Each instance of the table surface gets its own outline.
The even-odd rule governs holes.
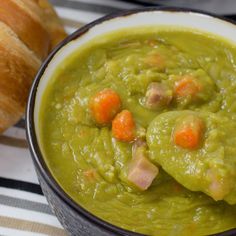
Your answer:
[[[0,235],[9,236],[23,236],[50,235],[54,236],[67,235],[56,218],[51,212],[43,195],[36,176],[25,137],[24,121],[23,119],[17,124],[8,130],[2,135],[0,135],[0,224]],[[127,1],[105,0],[51,0],[64,24],[68,33],[71,33],[81,26],[94,20],[106,14],[124,9],[128,9],[142,6],[138,1],[148,1],[144,0]],[[236,1],[234,0],[231,11],[222,13],[231,13],[236,12]],[[202,4],[196,5],[197,1],[195,1],[195,7],[201,8]],[[174,2],[176,3],[183,4],[183,0]],[[155,1],[157,3],[163,2],[163,0]],[[168,0],[165,2],[169,4],[172,2]],[[215,12],[220,11],[215,8]],[[200,4],[203,1],[198,1]],[[208,2],[214,2],[212,0]]]

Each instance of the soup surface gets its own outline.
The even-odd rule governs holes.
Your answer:
[[[148,235],[209,235],[236,227],[236,91],[236,50],[234,46],[220,38],[193,30],[166,28],[148,28],[132,29],[117,32],[97,38],[75,52],[58,67],[44,95],[40,112],[40,128],[41,144],[47,165],[62,188],[77,202],[93,214],[119,227]]]

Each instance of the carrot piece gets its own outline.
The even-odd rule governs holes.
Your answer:
[[[86,179],[90,181],[94,181],[96,179],[97,175],[97,173],[95,169],[89,169],[85,171],[84,170],[84,175],[86,178]]]
[[[115,138],[121,141],[128,142],[130,142],[134,140],[135,136],[135,123],[131,112],[127,110],[123,110],[123,111],[116,115],[116,116],[112,122],[112,133]]]
[[[156,54],[152,54],[148,56],[145,60],[145,63],[150,66],[152,67],[156,67],[161,70],[164,70],[166,65],[165,60],[162,55],[158,54],[160,53],[154,53]]]
[[[110,89],[107,88],[99,92],[92,97],[90,101],[90,107],[92,115],[96,122],[101,125],[107,124],[111,122],[114,117],[119,111],[121,107],[121,100],[119,96],[114,90]]]
[[[198,147],[200,143],[202,138],[203,128],[204,127],[203,122],[201,119],[195,116],[191,115],[190,115],[181,120],[181,121],[175,128],[173,135],[174,143],[179,146],[183,148],[190,149],[194,149]]]
[[[182,79],[177,82],[176,81],[175,88],[175,93],[177,97],[182,97],[189,96],[194,96],[201,90],[201,86],[198,81],[195,80],[197,79],[190,75],[184,75]]]
[[[148,39],[144,42],[147,44],[151,47],[155,47],[157,45],[158,41],[154,39]]]

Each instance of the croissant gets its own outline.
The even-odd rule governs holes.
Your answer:
[[[0,0],[0,84],[0,133],[18,121],[24,112],[29,90],[33,79],[43,60],[54,46],[67,36],[53,8],[48,2],[47,0]]]

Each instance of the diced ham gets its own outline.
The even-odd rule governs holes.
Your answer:
[[[225,194],[223,190],[224,190],[221,183],[218,181],[214,181],[210,184],[209,189],[211,195],[214,199],[214,200],[218,201],[219,200],[223,200],[223,199],[225,195]]]
[[[167,85],[156,82],[153,82],[148,86],[147,91],[145,97],[145,105],[147,108],[155,110],[169,105],[172,99],[173,95],[172,91]]]
[[[208,170],[207,171],[207,175],[210,181],[209,187],[209,191],[214,200],[218,201],[219,200],[223,200],[225,196],[229,193],[229,186],[225,183],[223,182],[221,178],[218,174],[218,170],[210,169]]]
[[[133,156],[129,167],[128,176],[128,180],[132,183],[138,188],[143,191],[148,189],[157,175],[158,175],[159,169],[153,164],[152,164],[146,156],[146,144],[140,142],[141,146],[136,145],[136,146],[133,150]]]

